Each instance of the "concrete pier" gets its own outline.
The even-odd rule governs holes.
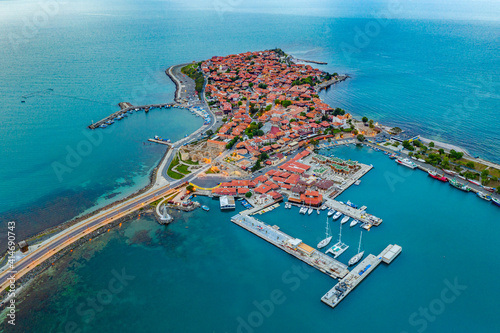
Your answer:
[[[239,214],[231,218],[232,222],[249,231],[304,262],[335,279],[345,277],[349,272],[346,265],[315,249],[305,244],[299,239],[294,238],[284,233],[276,226],[271,226],[250,216],[243,216]]]
[[[348,274],[341,280],[321,298],[322,302],[333,308],[336,306],[358,285],[383,261],[388,264],[401,252],[401,248],[397,245],[389,245],[377,256],[370,254],[362,261]]]
[[[119,103],[121,110],[114,113],[88,126],[91,129],[95,129],[102,125],[107,123],[108,121],[112,121],[118,117],[125,114],[129,111],[138,111],[155,109],[155,108],[159,109],[163,108],[180,107],[184,107],[173,103],[157,104],[134,106],[127,102]]]

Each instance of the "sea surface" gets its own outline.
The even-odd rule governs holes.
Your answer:
[[[118,102],[145,104],[172,101],[175,88],[164,72],[170,65],[235,53],[279,47],[298,58],[329,62],[320,69],[349,74],[352,78],[320,94],[332,107],[341,107],[358,117],[367,116],[375,121],[408,129],[434,139],[457,144],[485,158],[500,162],[500,135],[497,128],[500,105],[500,22],[496,21],[403,19],[338,18],[328,9],[322,17],[238,12],[236,2],[226,2],[215,11],[184,10],[167,2],[129,0],[124,2],[51,2],[53,7],[43,7],[44,2],[0,2],[0,236],[6,239],[5,222],[15,220],[19,240],[133,193],[148,183],[148,175],[162,157],[165,147],[146,143],[155,134],[176,140],[200,127],[202,120],[183,110],[175,109],[136,113],[104,130],[90,131],[86,126],[118,110]],[[357,331],[370,326],[377,332],[413,332],[422,326],[410,326],[409,316],[439,297],[447,282],[456,278],[468,288],[436,318],[428,323],[428,332],[442,332],[447,330],[493,332],[500,329],[492,314],[498,290],[492,282],[499,271],[489,266],[494,260],[498,208],[428,178],[425,174],[404,172],[382,155],[349,148],[336,151],[339,155],[376,165],[359,186],[351,189],[342,196],[368,208],[385,221],[365,236],[367,250],[378,254],[389,242],[403,245],[403,255],[387,268],[383,265],[333,312],[318,300],[335,282],[328,277],[312,271],[294,292],[281,276],[298,262],[229,222],[230,214],[220,214],[214,201],[209,214],[199,211],[184,215],[168,228],[161,228],[148,218],[142,218],[73,253],[74,262],[57,264],[50,286],[37,302],[28,300],[21,307],[22,325],[40,324],[38,331],[63,331],[62,324],[74,320],[83,331],[135,331],[148,324],[144,331],[236,331],[239,317],[247,319],[255,308],[253,302],[268,299],[275,288],[283,291],[287,299],[254,331],[319,330]],[[112,277],[111,267],[128,270],[137,276],[105,309],[83,319],[74,310],[87,296],[105,287]],[[298,213],[277,209],[262,218],[313,244],[322,236],[324,217],[300,217]],[[359,233],[349,229],[344,236],[351,246],[343,261],[354,253]]]
[[[496,222],[498,207],[429,177],[423,172],[402,167],[382,153],[353,146],[330,150],[323,153],[373,164],[375,168],[362,178],[362,183],[349,189],[338,199],[368,206],[368,213],[384,218],[381,225],[363,233],[363,250],[378,255],[389,244],[400,244],[404,250],[389,266],[383,263],[333,310],[319,300],[337,281],[303,263],[231,222],[229,218],[244,207],[237,202],[236,212],[220,212],[217,200],[203,197],[194,198],[210,207],[209,213],[202,210],[180,214],[174,211],[175,223],[165,227],[148,217],[140,217],[89,242],[59,261],[28,289],[29,297],[18,305],[17,325],[5,332],[64,332],[66,325],[90,332],[360,332],[368,328],[372,332],[498,332],[500,328],[497,318],[496,301],[500,296],[496,277],[500,272],[494,264],[497,255],[493,250],[500,227]],[[287,209],[282,205],[276,210],[256,217],[313,246],[324,237],[326,212],[300,215],[297,208]],[[337,259],[345,263],[356,253],[361,229],[345,223],[341,239],[351,247]],[[339,221],[330,222],[334,240],[339,236]],[[270,305],[273,295],[279,295],[277,302]],[[119,284],[117,274],[125,278]]]

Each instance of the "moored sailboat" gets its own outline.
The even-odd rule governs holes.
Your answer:
[[[326,226],[325,239],[324,239],[318,243],[317,247],[320,249],[328,245],[330,242],[332,238],[329,225],[328,218],[327,216],[326,222]]]
[[[358,262],[360,261],[364,254],[364,251],[361,251],[361,250],[362,232],[361,231],[360,238],[360,239],[358,247],[358,253],[350,259],[348,263],[349,265],[350,266],[354,265]]]

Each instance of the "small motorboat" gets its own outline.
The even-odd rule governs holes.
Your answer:
[[[492,199],[493,198],[489,195],[482,192],[477,192],[477,194],[480,198],[485,200],[487,201],[491,201]]]
[[[316,210],[318,215],[320,214],[320,210],[318,209]]]
[[[343,213],[337,212],[336,212],[333,217],[334,220],[337,220],[342,214]]]
[[[335,214],[335,210],[331,209],[330,209],[327,214],[328,217],[330,217],[334,215]]]
[[[210,209],[208,206],[204,205],[203,204],[202,209],[205,211],[209,211]]]
[[[311,209],[310,207],[307,211],[308,215],[311,215],[313,211],[312,207]]]

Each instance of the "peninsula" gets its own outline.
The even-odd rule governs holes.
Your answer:
[[[292,57],[279,49],[212,57],[204,61],[170,67],[165,73],[176,83],[175,103],[135,106],[125,102],[121,104],[121,110],[90,126],[90,130],[103,130],[128,113],[175,107],[189,110],[205,119],[203,126],[190,135],[174,143],[156,137],[150,141],[168,145],[167,151],[151,178],[151,185],[128,198],[68,224],[66,229],[39,244],[24,243],[16,253],[13,266],[7,265],[0,270],[0,296],[4,301],[8,299],[8,291],[25,282],[47,267],[59,257],[82,242],[90,240],[150,205],[156,207],[154,211],[160,222],[166,220],[165,209],[196,209],[192,194],[221,197],[221,208],[234,208],[234,198],[239,197],[247,209],[233,217],[232,221],[333,277],[347,279],[322,297],[323,302],[333,307],[379,264],[378,257],[371,255],[364,260],[349,274],[346,266],[296,239],[277,231],[279,226],[269,226],[249,216],[264,213],[275,208],[286,198],[288,208],[298,206],[303,214],[328,210],[328,216],[345,216],[344,220],[368,230],[381,224],[383,219],[367,212],[367,207],[336,201],[336,197],[352,185],[359,185],[363,176],[372,169],[371,165],[321,154],[321,150],[341,145],[365,145],[378,151],[383,151],[402,165],[423,170],[435,178],[448,181],[455,187],[475,192],[482,198],[500,206],[498,194],[500,166],[465,154],[443,144],[422,139],[417,135],[409,135],[400,129],[380,125],[366,118],[356,119],[343,109],[331,107],[319,97],[320,91],[345,80],[349,76],[325,72],[308,65],[294,62]],[[383,260],[389,264],[402,249],[396,245],[391,245],[382,251],[380,257],[391,254]],[[273,230],[278,236],[271,240],[259,234],[263,230]],[[356,275],[365,273],[361,280],[356,280]],[[370,265],[369,269],[360,265]]]

